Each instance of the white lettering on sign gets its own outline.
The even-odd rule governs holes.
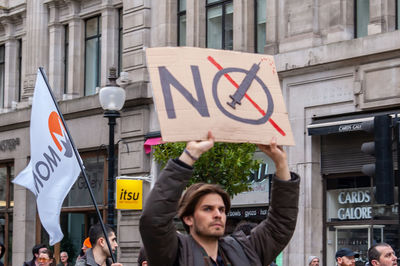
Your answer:
[[[370,191],[366,190],[367,191],[358,191],[344,192],[340,192],[338,196],[338,201],[340,204],[359,203],[370,202]]]
[[[337,212],[339,220],[358,219],[371,219],[372,207],[366,206],[358,206],[360,207],[339,208]],[[343,192],[343,191],[338,194],[338,203],[343,205],[347,204],[367,203],[371,202],[371,196],[369,190],[361,190],[357,191],[349,191]]]
[[[355,208],[340,208],[338,211],[338,217],[340,220],[355,219],[371,219],[372,207],[357,207]]]
[[[362,123],[357,123],[359,124],[342,125],[338,128],[339,132],[345,132],[354,131],[358,131],[362,129]]]

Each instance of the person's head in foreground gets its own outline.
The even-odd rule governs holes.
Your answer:
[[[360,255],[356,253],[351,250],[352,249],[346,248],[342,248],[337,251],[335,256],[336,260],[338,266],[355,266],[355,258],[358,258],[359,256]]]
[[[89,229],[89,236],[90,242],[92,246],[93,253],[96,257],[96,254],[99,255],[107,257],[111,257],[111,254],[108,248],[108,246],[101,226],[99,223],[94,225]],[[116,239],[117,240],[114,229],[108,225],[104,225],[113,254],[118,246]]]
[[[370,247],[368,251],[368,256],[369,264],[372,266],[389,266],[398,265],[397,262],[397,258],[393,249],[389,244],[385,243],[379,243]]]
[[[197,183],[190,186],[183,195],[180,200],[178,210],[178,216],[183,222],[186,231],[192,235],[201,238],[218,238],[224,235],[226,220],[226,215],[229,211],[230,207],[230,198],[227,192],[225,192],[219,185],[213,184]]]

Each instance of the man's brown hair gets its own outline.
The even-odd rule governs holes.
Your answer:
[[[228,214],[231,204],[229,194],[225,191],[218,185],[214,184],[196,183],[187,188],[186,192],[184,193],[179,202],[178,209],[178,216],[182,221],[185,229],[189,234],[189,227],[184,223],[183,218],[194,214],[195,208],[200,199],[204,196],[208,194],[213,193],[220,195],[224,203],[225,207],[225,213]]]
[[[371,266],[372,266],[372,260],[377,260],[378,262],[381,255],[381,254],[377,249],[377,247],[391,247],[390,245],[384,242],[383,242],[376,244],[370,247],[367,253],[368,259],[369,262]]]

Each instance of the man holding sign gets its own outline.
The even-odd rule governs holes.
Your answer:
[[[205,152],[212,148],[214,144],[214,138],[210,131],[206,140],[188,142],[186,148],[179,158],[170,161],[161,173],[145,204],[140,222],[140,231],[150,266],[183,265],[187,266],[208,265],[268,265],[280,253],[290,240],[295,228],[298,210],[299,186],[299,178],[295,173],[290,173],[285,153],[282,148],[277,146],[276,139],[272,139],[269,145],[258,144],[259,149],[271,158],[276,166],[276,173],[273,182],[268,218],[254,228],[248,237],[241,231],[229,236],[224,236],[226,221],[226,215],[229,211],[230,205],[230,196],[217,185],[200,183],[190,186],[181,198],[181,194],[192,175],[194,162]],[[178,234],[172,220],[177,213],[189,235]]]

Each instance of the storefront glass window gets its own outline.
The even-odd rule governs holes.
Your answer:
[[[105,180],[104,173],[104,156],[95,156],[91,157],[82,158],[84,163],[89,182],[95,197],[97,204],[104,204],[104,184]],[[64,199],[63,207],[94,206],[92,201],[84,178],[82,174],[80,175],[75,183],[72,187],[65,200]]]
[[[341,248],[349,248],[361,255],[357,260],[359,264],[367,262],[367,254],[368,248],[377,243],[384,242],[390,244],[397,253],[400,251],[400,234],[397,187],[394,188],[395,197],[396,201],[394,205],[384,205],[375,203],[374,194],[374,189],[370,177],[364,176],[330,178],[326,180],[327,188],[326,194],[327,244],[327,259],[328,265],[335,265],[330,263],[334,258],[335,252]]]
[[[11,265],[12,255],[12,232],[13,204],[14,206],[13,197],[13,183],[10,183],[14,176],[14,168],[12,163],[0,163],[0,242],[4,244],[5,248],[7,251],[1,261],[6,265]]]
[[[254,158],[263,162],[259,165],[259,169],[250,176],[249,179],[251,191],[239,193],[232,200],[232,207],[227,216],[227,220],[226,233],[231,233],[235,230],[236,226],[240,223],[248,222],[257,224],[266,219],[268,212],[268,207],[270,200],[270,193],[271,179],[276,170],[276,167],[271,159],[263,153],[258,151],[254,154]],[[235,205],[246,205],[246,207],[235,207]]]

